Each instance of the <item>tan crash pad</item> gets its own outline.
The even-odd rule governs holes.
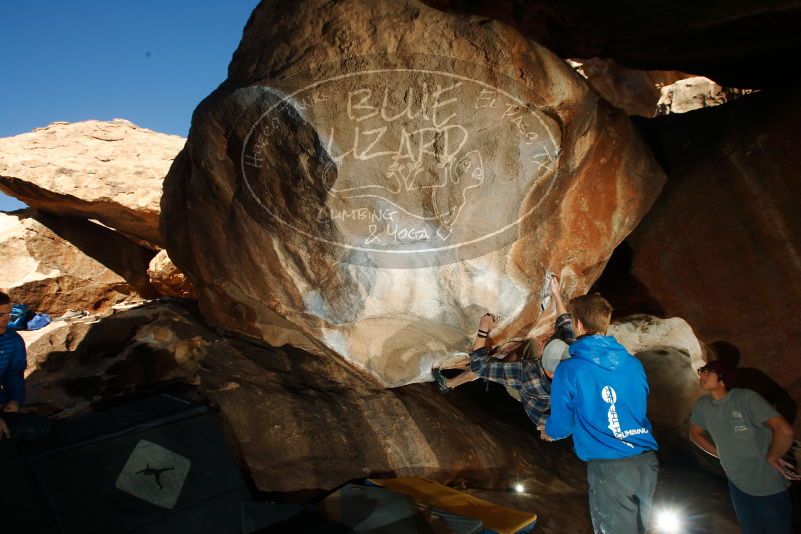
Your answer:
[[[533,525],[537,519],[537,514],[499,506],[430,480],[420,477],[410,477],[406,478],[380,479],[370,479],[370,482],[394,491],[407,495],[424,504],[465,517],[482,520],[486,529],[502,534],[514,534]]]

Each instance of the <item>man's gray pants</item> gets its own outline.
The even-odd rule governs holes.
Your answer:
[[[629,458],[610,460],[589,460],[588,467],[589,502],[594,532],[598,534],[636,534],[645,532],[648,526],[652,509],[652,500],[657,480],[659,467],[658,459],[652,450]]]

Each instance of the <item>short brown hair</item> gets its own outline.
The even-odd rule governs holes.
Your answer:
[[[10,298],[8,294],[4,292],[0,292],[0,305],[6,305],[10,304]]]
[[[598,293],[593,293],[571,299],[569,304],[570,310],[574,320],[581,321],[588,334],[605,334],[611,320],[612,308],[611,304]]]

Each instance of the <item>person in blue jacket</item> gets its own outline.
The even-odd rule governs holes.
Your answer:
[[[8,438],[21,439],[34,439],[48,432],[50,428],[49,419],[36,414],[21,413],[20,408],[25,398],[24,372],[27,366],[27,355],[24,341],[17,332],[8,328],[8,323],[10,318],[11,306],[9,297],[6,293],[0,292],[0,440]]]
[[[569,306],[578,340],[569,347],[570,359],[566,360],[557,368],[552,382],[551,413],[546,422],[543,438],[557,440],[573,435],[575,454],[588,464],[589,506],[594,532],[599,533],[629,534],[645,532],[648,527],[659,466],[655,452],[659,447],[652,434],[652,427],[646,415],[649,386],[642,364],[612,337],[605,335],[611,318],[612,306],[599,294],[595,293],[572,299]]]

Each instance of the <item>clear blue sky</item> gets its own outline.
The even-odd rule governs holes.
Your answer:
[[[0,0],[0,137],[16,135],[56,121],[106,120],[123,118],[156,131],[186,136],[194,107],[226,78],[228,64],[241,38],[243,28],[259,0],[144,0],[128,1],[106,0]],[[0,194],[0,210],[17,209],[22,203]]]

